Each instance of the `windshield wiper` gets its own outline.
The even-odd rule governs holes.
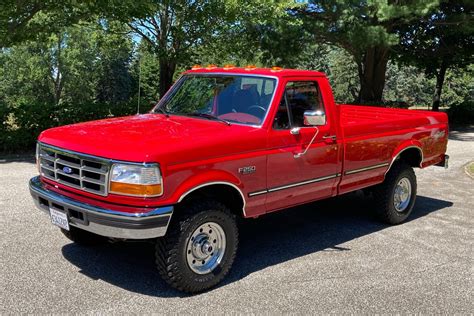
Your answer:
[[[226,125],[230,125],[232,124],[228,121],[224,119],[218,117],[214,115],[206,113],[194,112],[186,114],[186,115],[191,116],[201,117],[218,121],[225,123]]]

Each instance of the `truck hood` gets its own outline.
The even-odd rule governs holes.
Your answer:
[[[202,159],[256,149],[263,145],[265,132],[260,128],[235,124],[227,125],[222,122],[205,119],[172,115],[168,117],[161,114],[146,114],[140,115],[108,119],[75,124],[49,129],[41,133],[39,141],[46,144],[73,151],[110,159],[137,162],[177,163]]]

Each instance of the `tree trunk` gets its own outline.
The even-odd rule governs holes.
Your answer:
[[[61,57],[62,59],[61,53],[62,35],[58,34],[56,57],[56,73],[54,79],[54,91],[55,105],[59,104],[60,100],[61,100],[63,84],[62,75],[62,62]]]
[[[382,103],[383,90],[385,85],[385,80],[387,65],[389,58],[389,48],[382,46],[368,48],[365,52],[364,55],[358,63],[358,67],[360,83],[360,88],[358,98],[359,103]]]
[[[436,83],[435,92],[433,96],[432,110],[435,111],[439,111],[441,94],[442,94],[442,90],[445,78],[445,76],[448,66],[448,61],[445,59],[443,59],[439,70],[437,74],[436,75]]]
[[[173,78],[176,68],[176,63],[168,60],[166,59],[161,59],[160,62],[160,69],[159,86],[160,98],[164,96],[165,92],[166,93],[173,83]]]

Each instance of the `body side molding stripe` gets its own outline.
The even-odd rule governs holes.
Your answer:
[[[268,193],[268,190],[261,190],[263,191],[259,191],[253,192],[248,194],[249,197],[251,197],[259,195]]]
[[[274,192],[282,190],[300,186],[318,182],[340,177],[342,175],[340,173],[332,175],[308,180],[281,186],[271,188],[263,190],[248,193],[248,196],[251,197]],[[349,175],[384,167],[391,165],[388,162],[386,163],[382,163],[362,168],[355,169],[344,172],[344,175]]]
[[[290,184],[271,188],[264,190],[257,191],[249,193],[248,194],[249,197],[270,193],[282,190],[291,188],[305,185],[318,182],[336,178],[341,176],[340,172],[339,174],[335,174],[318,178],[308,180],[300,182]]]
[[[384,167],[389,165],[388,161],[387,163],[383,163],[366,167],[357,169],[350,170],[345,172],[345,175],[348,175],[353,174],[370,170],[379,168]]]

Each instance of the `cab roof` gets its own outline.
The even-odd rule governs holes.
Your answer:
[[[298,76],[303,77],[322,77],[326,75],[321,72],[314,71],[308,70],[288,69],[277,67],[268,68],[244,67],[225,66],[223,67],[209,66],[205,67],[195,66],[190,70],[183,73],[186,74],[235,74],[256,75],[260,75],[278,77]]]

